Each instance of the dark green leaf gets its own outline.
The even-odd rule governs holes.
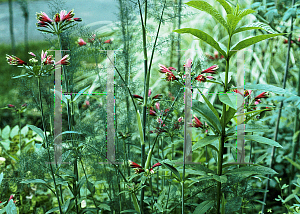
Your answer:
[[[227,54],[226,53],[220,46],[211,36],[204,32],[200,30],[191,28],[184,28],[182,29],[175,30],[172,32],[183,33],[189,33],[197,37],[208,44],[214,48],[226,58],[227,58]]]
[[[231,49],[229,55],[229,57],[232,57],[236,52],[252,45],[261,41],[272,38],[277,36],[284,35],[283,33],[279,34],[272,34],[260,35],[248,38],[241,41],[234,45]]]
[[[242,205],[242,198],[240,197],[236,197],[232,198],[228,201],[227,202],[225,206],[225,212],[228,213],[234,213],[239,210],[240,210],[240,209]]]
[[[192,147],[192,151],[197,150],[195,149],[201,148],[216,141],[220,138],[220,136],[216,136],[215,135],[211,136],[207,136],[195,143]]]
[[[235,115],[237,111],[237,110],[234,109],[230,107],[229,108],[226,112],[225,114],[226,116],[225,120],[226,118],[225,124],[223,124],[223,116],[225,115],[222,115],[221,120],[221,124],[222,122],[223,126],[226,126]]]
[[[200,93],[203,98],[208,106],[216,116],[218,119],[219,117],[219,115],[215,108],[213,106],[206,97],[199,89],[198,87],[197,89]]]
[[[222,25],[223,25],[226,30],[228,31],[228,27],[226,22],[224,18],[222,16],[215,8],[205,1],[191,1],[187,3],[186,4],[193,7],[197,9],[205,12],[212,16],[212,17]]]
[[[177,177],[179,181],[181,181],[180,174],[176,168],[171,165],[167,163],[165,163],[162,161],[163,162],[159,162],[166,167]]]
[[[275,141],[261,136],[249,135],[245,135],[245,140],[250,140],[265,144],[277,147],[281,147],[282,149],[282,147],[279,143]]]
[[[193,213],[194,214],[205,214],[207,210],[208,211],[211,207],[212,208],[214,204],[214,201],[212,200],[207,200],[198,205]]]
[[[47,184],[47,182],[41,179],[29,179],[27,180],[22,181],[19,183],[26,183],[24,184],[34,183]]]
[[[200,102],[201,101],[193,100],[192,107],[193,110],[196,111],[206,118],[207,122],[208,120],[216,130],[219,133],[221,133],[221,125],[219,119],[212,111],[212,110],[208,108],[205,104]]]
[[[272,169],[268,167],[260,166],[244,166],[246,167],[242,167],[235,169],[231,170],[225,173],[227,175],[238,175],[247,177],[253,175],[258,174],[263,175],[268,174],[273,175],[278,173]]]

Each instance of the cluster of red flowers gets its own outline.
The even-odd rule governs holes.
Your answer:
[[[80,18],[73,18],[75,14],[74,14],[73,10],[72,10],[67,13],[67,11],[63,10],[62,9],[60,13],[56,13],[52,21],[49,17],[45,12],[37,13],[37,21],[38,19],[37,27],[49,28],[47,29],[49,30],[40,30],[47,33],[59,34],[63,31],[69,28],[71,23],[75,21],[78,22],[82,21],[82,19]]]
[[[192,124],[188,124],[192,127],[199,128],[204,128],[204,126],[202,122],[195,116],[194,117],[193,121],[192,119]]]
[[[128,160],[130,167],[134,169],[136,174],[140,174],[141,172],[145,172],[144,168],[138,164],[130,160]],[[158,162],[159,163],[154,164],[150,169],[151,170],[149,170],[151,174],[154,174],[154,170],[153,170],[154,168],[162,165],[162,164]]]
[[[267,92],[263,92],[261,93],[254,98],[254,105],[259,105],[257,104],[261,103],[261,99],[264,98],[268,98],[268,94]],[[246,98],[250,96],[252,92],[251,90],[245,90],[244,92],[244,96],[239,90],[235,89],[233,91],[240,94]],[[270,110],[272,109],[268,109],[268,107],[265,108],[269,110]],[[257,107],[252,108],[255,110],[256,108]],[[248,102],[245,104],[248,105]]]
[[[93,34],[90,39],[89,37],[87,42],[91,44],[93,44],[95,40],[96,36],[96,34]],[[79,38],[77,43],[78,43],[79,46],[83,46],[87,44],[82,38]],[[111,44],[113,40],[113,38],[110,39],[106,40],[103,42],[106,44]],[[101,40],[99,37],[98,41],[101,42]]]
[[[214,54],[214,56],[211,55],[207,53],[204,55],[206,55],[208,59],[213,60],[223,59],[224,57],[222,54],[219,58],[219,54],[218,51],[215,51]]]
[[[173,73],[172,70],[177,70],[173,67],[170,67],[168,68],[165,66],[161,64],[159,64],[160,70],[159,69],[160,73],[165,73],[166,77],[167,82],[168,81],[172,81],[177,80],[177,79]]]
[[[200,82],[206,82],[206,79],[214,79],[214,77],[212,76],[205,76],[202,74],[206,73],[215,74],[217,69],[219,68],[218,65],[214,65],[202,71],[201,74],[196,77],[195,76],[195,80],[199,81]]]

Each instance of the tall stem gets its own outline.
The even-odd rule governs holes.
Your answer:
[[[38,77],[38,84],[39,96],[40,108],[42,116],[42,123],[44,131],[45,138],[46,142],[46,147],[48,155],[48,157],[50,164],[50,168],[52,177],[54,184],[55,191],[55,195],[57,198],[58,203],[60,212],[60,214],[63,214],[61,206],[61,203],[58,194],[56,181],[53,168],[51,163],[51,159],[50,154],[48,140],[46,131],[46,127],[44,117],[43,107],[42,100],[41,92],[40,77]]]

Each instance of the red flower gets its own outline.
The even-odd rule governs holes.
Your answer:
[[[264,92],[255,97],[255,100],[257,100],[261,98],[267,98],[268,96],[267,97],[267,92]]]
[[[7,62],[11,65],[27,65],[27,63],[15,56],[11,56],[6,54]]]
[[[245,90],[244,93],[244,97],[246,97],[250,95],[252,91],[253,90]]]
[[[194,117],[193,122],[191,126],[196,128],[200,128],[198,127],[203,128],[203,125],[201,121],[195,116]]]
[[[69,65],[70,64],[69,59],[69,55],[65,55],[62,59],[55,63],[55,65],[60,65],[58,64],[63,65]]]
[[[40,12],[42,13],[37,13],[37,20],[38,20],[45,23],[51,23],[54,21],[52,20],[51,20],[45,12]]]
[[[199,75],[194,79],[200,82],[206,82],[206,77],[203,75],[201,74]]]
[[[133,94],[133,96],[132,94],[133,98],[143,99],[143,97],[138,95]]]
[[[177,80],[177,79],[172,72],[167,72],[166,75],[166,80],[169,81]]]
[[[154,174],[154,169],[153,171],[154,168],[162,165],[162,164],[158,162],[159,163],[154,164],[150,169],[150,173],[153,174]]]
[[[110,39],[107,40],[103,42],[106,43],[107,43],[111,44],[112,42],[112,40]]]
[[[162,97],[162,95],[160,94],[156,95],[151,99],[158,99]]]
[[[56,23],[60,22],[60,14],[56,13],[54,19],[54,20]]]
[[[134,168],[136,174],[138,174],[145,171],[143,170],[145,169],[141,168],[143,167],[130,160],[128,160],[129,164],[131,168]]]
[[[83,20],[80,18],[73,18],[74,21],[81,22]]]
[[[154,116],[156,116],[156,112],[155,111],[150,109],[149,111],[149,115]]]
[[[69,14],[64,15],[66,11],[61,11],[61,20],[62,22],[66,20],[70,21],[68,20],[72,18],[73,18],[75,14],[74,14],[73,10],[72,10],[67,13]]]
[[[210,67],[209,68],[202,71],[201,74],[206,73],[210,73],[215,74],[217,69],[219,68],[218,65],[214,65]]]
[[[78,41],[79,46],[87,45],[86,44],[86,42],[81,38],[79,38]]]
[[[237,93],[238,93],[243,96],[243,94],[237,89],[232,90]]]
[[[169,70],[177,70],[173,67],[169,67]]]
[[[8,104],[7,107],[10,108],[15,108],[15,106],[11,104]]]
[[[172,73],[167,67],[161,64],[159,64],[160,69],[160,73]]]
[[[214,55],[215,59],[218,59],[219,55],[218,57],[218,51],[214,51]]]

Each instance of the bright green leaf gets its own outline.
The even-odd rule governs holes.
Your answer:
[[[5,140],[9,139],[9,135],[11,130],[9,125],[8,125],[3,129],[2,130],[2,136],[1,134],[3,140],[4,138]]]
[[[214,48],[226,58],[227,58],[227,54],[226,53],[220,46],[211,36],[204,32],[200,30],[191,28],[185,28],[181,29],[175,30],[172,32],[183,33],[189,33],[197,37],[201,40],[205,42]]]
[[[224,0],[215,0],[217,1],[222,5],[225,10],[227,14],[232,14],[233,12],[233,8]]]
[[[255,141],[259,143],[265,144],[277,147],[282,147],[279,143],[275,141],[261,136],[251,135],[245,135],[245,140],[250,140]]]
[[[241,106],[243,103],[244,99],[241,94],[236,93],[228,92],[226,93],[219,93],[218,96],[221,102],[227,105],[236,110],[237,110],[237,108]]]
[[[212,16],[212,17],[222,25],[223,25],[226,30],[228,31],[228,27],[226,22],[224,18],[222,16],[215,8],[205,1],[191,1],[187,3],[186,4],[193,7],[197,9],[205,12]]]
[[[248,38],[241,41],[234,45],[231,49],[229,55],[229,57],[232,57],[236,52],[252,45],[261,41],[272,38],[278,36],[283,35],[285,34],[281,33],[279,34],[270,34],[260,35]]]
[[[11,140],[14,136],[18,135],[19,130],[19,126],[17,125],[11,130],[10,135]]]
[[[195,149],[201,148],[216,141],[221,137],[219,136],[211,135],[213,136],[207,136],[195,143],[192,147],[192,151],[197,150]]]

